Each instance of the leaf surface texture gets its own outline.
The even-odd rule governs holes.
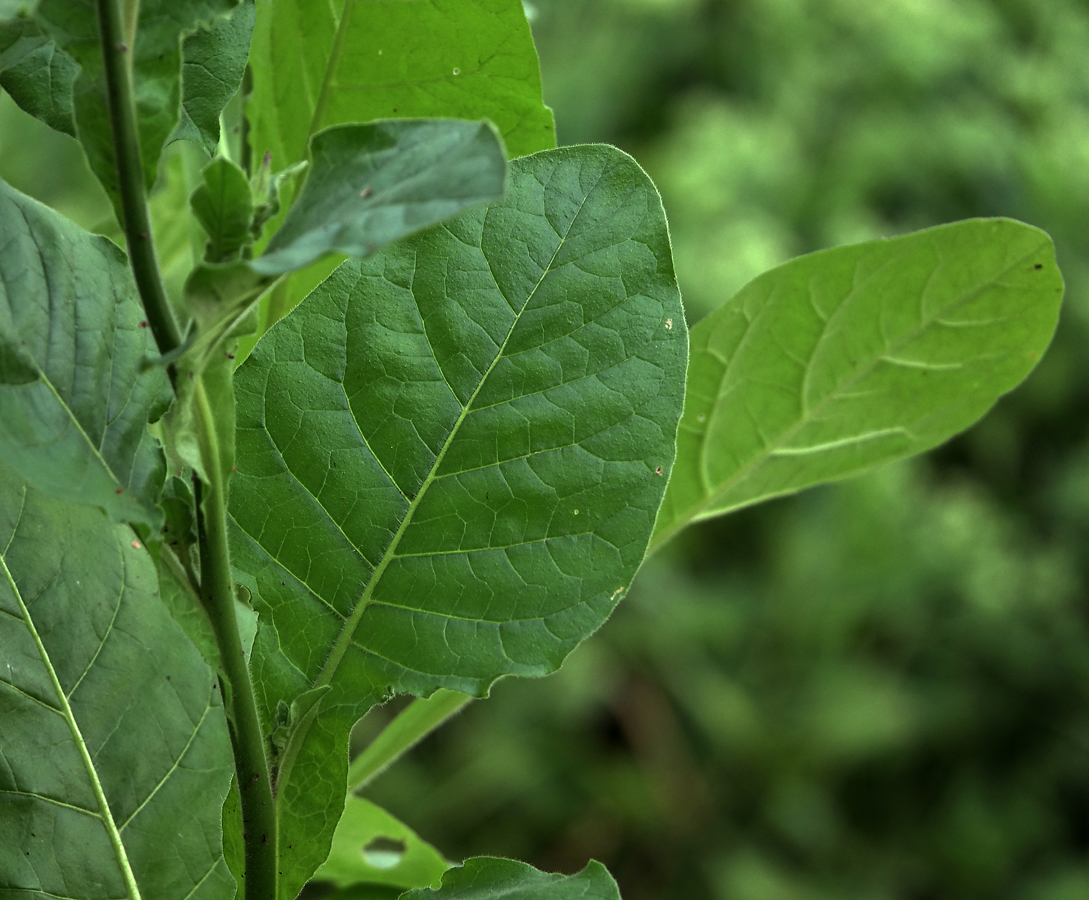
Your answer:
[[[156,530],[161,515],[154,507],[165,476],[165,463],[157,441],[148,433],[147,422],[160,416],[170,398],[166,373],[158,366],[139,372],[144,357],[157,355],[149,329],[141,326],[144,315],[123,253],[108,239],[85,232],[55,212],[0,182],[0,357],[0,456],[36,487],[66,500],[100,506],[116,521],[140,522]]]
[[[271,723],[277,706],[326,683],[332,687],[312,716],[294,731],[278,761],[282,842],[300,847],[303,835],[331,834],[345,792],[347,730],[368,707],[393,690],[426,695],[441,687],[482,695],[498,676],[548,674],[609,615],[641,563],[671,466],[687,356],[687,338],[660,201],[649,179],[628,156],[610,147],[579,147],[542,153],[514,162],[504,198],[383,249],[367,260],[348,262],[263,338],[237,375],[239,468],[231,483],[232,559],[261,616],[252,664],[260,704]],[[282,897],[289,897],[324,859],[327,842],[285,879]]]
[[[231,750],[215,677],[159,600],[155,568],[145,549],[136,548],[129,528],[113,525],[95,508],[65,503],[28,487],[13,470],[0,463],[0,719],[0,893],[31,897],[230,900],[235,890],[220,849],[220,808],[231,778]]]

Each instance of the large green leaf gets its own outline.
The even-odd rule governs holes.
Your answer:
[[[409,891],[401,896],[401,900],[621,900],[616,883],[606,869],[598,862],[592,861],[578,874],[570,876],[544,873],[522,862],[501,858],[478,857],[469,859],[461,866],[447,871],[438,890],[422,889]]]
[[[343,887],[364,883],[396,886],[402,888],[426,887],[437,882],[450,865],[434,847],[419,837],[414,831],[381,808],[363,798],[350,796],[333,838],[329,857],[315,874],[315,878]]]
[[[303,190],[263,254],[251,267],[262,274],[274,275],[299,269],[328,253],[337,252],[361,258],[389,241],[444,220],[471,206],[494,199],[503,192],[507,164],[500,141],[489,123],[452,120],[406,120],[334,127],[315,135],[311,144],[311,165]]]
[[[148,433],[147,420],[159,417],[169,399],[169,385],[161,367],[140,371],[141,360],[156,352],[123,253],[105,237],[89,234],[51,210],[0,182],[0,333],[0,457],[37,488],[71,501],[98,505],[115,520],[142,523],[155,531],[161,519],[155,505],[166,473],[159,443]]]
[[[215,677],[159,601],[154,564],[127,527],[111,525],[98,510],[57,500],[26,486],[13,470],[0,464],[0,748],[0,894],[28,898],[228,900],[235,890],[220,849],[220,808],[231,779],[231,750]]]
[[[281,840],[296,849],[285,863],[282,897],[288,898],[324,859],[345,792],[348,730],[358,717],[392,689],[426,696],[440,686],[481,696],[502,674],[544,676],[603,622],[623,594],[642,560],[672,462],[687,355],[687,338],[660,199],[648,178],[629,157],[611,147],[577,147],[546,152],[514,162],[503,199],[388,247],[366,260],[346,263],[296,310],[267,334],[237,374],[239,469],[232,482],[233,561],[261,616],[252,665],[260,703],[270,724],[278,705],[326,683],[332,688],[312,715],[300,719],[277,762]]]
[[[252,141],[256,155],[271,151],[274,168],[281,169],[305,157],[309,137],[330,125],[393,118],[451,117],[465,119],[491,119],[502,133],[509,155],[518,156],[556,146],[552,113],[542,102],[539,63],[520,0],[378,0],[314,3],[307,0],[259,0],[251,58],[256,87],[246,110],[252,121]]]
[[[693,520],[715,515],[929,449],[971,425],[1029,373],[1047,347],[1055,328],[1063,289],[1051,241],[1043,231],[1011,220],[970,220],[891,239],[835,249],[801,257],[760,276],[691,330],[692,355],[685,412],[679,433],[677,463],[652,542],[656,546]]]
[[[215,143],[208,131],[224,104],[239,86],[246,55],[238,56],[239,28],[244,26],[245,12],[231,18],[225,27],[214,24],[215,18],[231,11],[234,0],[145,0],[138,4],[125,4],[140,13],[131,52],[137,119],[147,189],[154,184],[160,154],[178,125],[182,110],[182,37],[201,22],[212,22],[211,34],[199,31],[185,42],[185,58],[189,66],[185,86],[186,115],[177,136],[199,138],[206,147]],[[24,109],[58,130],[75,133],[82,144],[91,167],[120,212],[117,177],[95,3],[66,0],[39,0],[27,19],[17,17],[0,21],[0,48],[16,42],[24,49],[14,67],[7,67],[0,77],[17,88],[11,95]],[[192,68],[214,58],[216,67],[201,80]],[[218,32],[232,31],[235,51],[228,54]]]

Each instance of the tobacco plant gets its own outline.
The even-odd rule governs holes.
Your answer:
[[[1034,367],[1055,328],[1063,286],[1047,234],[1007,219],[969,221],[802,257],[762,275],[688,332],[659,194],[634,159],[608,145],[557,147],[532,40],[520,0],[142,0],[3,0],[0,4],[0,84],[24,110],[80,142],[118,223],[94,235],[0,181],[0,890],[8,897],[290,900],[314,879],[343,897],[618,898],[617,886],[598,862],[571,876],[545,874],[517,861],[477,857],[457,866],[356,790],[501,676],[545,676],[609,617],[647,556],[689,523],[925,450],[969,426]],[[348,736],[355,722],[396,693],[418,697],[349,767]]]

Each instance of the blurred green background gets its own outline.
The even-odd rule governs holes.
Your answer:
[[[453,858],[485,853],[523,858],[544,869],[575,871],[593,856],[609,865],[627,900],[1080,900],[1089,897],[1089,172],[1089,3],[1069,0],[533,0],[533,25],[561,142],[608,141],[630,151],[658,182],[670,220],[678,274],[691,320],[695,322],[759,272],[800,253],[973,216],[1009,215],[1046,228],[1055,239],[1069,290],[1060,332],[1037,373],[972,431],[924,458],[694,527],[647,564],[613,619],[550,680],[503,682],[374,784],[368,793]],[[0,96],[0,175],[93,228],[109,211],[70,143],[23,116]],[[356,732],[361,744],[403,701],[373,712]]]

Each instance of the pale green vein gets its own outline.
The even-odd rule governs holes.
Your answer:
[[[212,707],[208,705],[195,725],[190,737],[174,762],[148,795],[119,827],[119,832],[124,830],[148,804],[155,796],[161,788],[180,766],[181,762],[200,733],[202,727],[209,711]]]
[[[127,900],[142,900],[139,889],[101,783],[70,705],[40,635],[37,630],[4,556],[0,556],[0,567],[21,609],[25,626],[31,634],[60,704],[99,806],[99,816],[109,836],[128,894]]]
[[[447,452],[452,445],[478,394],[500,360],[521,317],[552,268],[596,184],[583,197],[564,234],[560,239],[549,262],[517,311],[511,308],[513,315],[510,327],[498,351],[478,382],[471,396],[467,399],[419,490],[406,511],[397,530],[378,565],[374,570],[351,614],[345,621],[323,666],[312,687],[317,688],[330,683],[351,642],[375,589],[386,569],[396,556],[396,550],[416,510],[433,482]],[[285,747],[277,777],[277,784],[286,784],[290,777],[290,772],[310,725],[319,708],[316,704],[312,712],[291,734]],[[492,273],[492,277],[498,289],[499,281]]]
[[[100,817],[96,811],[87,809],[76,805],[70,804],[42,794],[31,792],[5,789],[0,791],[0,794],[8,795],[29,797],[49,804],[64,808],[87,815],[96,819]]]

